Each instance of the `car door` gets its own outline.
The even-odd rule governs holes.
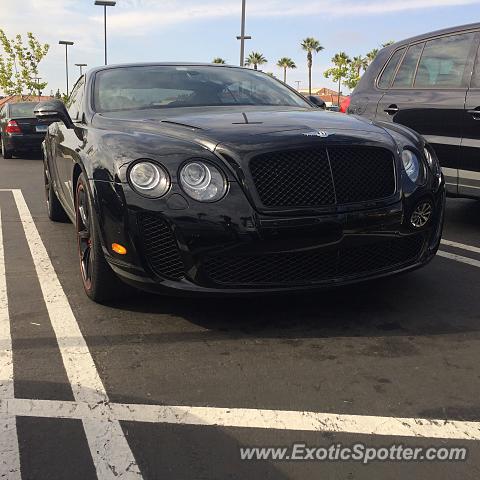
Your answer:
[[[73,89],[66,106],[68,112],[73,122],[77,126],[73,129],[69,129],[62,123],[58,123],[58,129],[56,143],[56,160],[59,176],[61,180],[61,187],[64,200],[73,213],[74,210],[73,183],[73,168],[78,154],[77,150],[80,140],[81,125],[83,120],[83,110],[82,106],[85,84],[83,76],[77,82]]]
[[[463,134],[461,150],[461,158],[459,166],[459,194],[466,196],[480,197],[480,50],[477,50],[476,61],[471,81],[471,86],[467,93],[463,121]]]
[[[464,114],[466,94],[473,66],[472,53],[476,50],[478,43],[477,32],[466,32],[434,38],[410,45],[404,55],[390,86],[378,104],[376,119],[403,124],[422,134],[435,150],[446,176],[447,188],[451,193],[458,193],[458,171],[461,153],[462,129],[462,121]]]

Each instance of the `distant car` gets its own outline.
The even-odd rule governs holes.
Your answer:
[[[350,104],[350,97],[347,97],[341,102],[339,111],[342,113],[346,113]]]
[[[380,51],[378,55],[363,77],[351,96],[348,113],[362,116],[373,120],[404,125],[422,134],[435,151],[445,174],[447,190],[450,195],[480,198],[480,22],[425,34],[396,43]]]
[[[332,106],[328,106],[327,105],[326,110],[331,111],[338,112],[340,111],[340,107],[337,105],[330,105]]]
[[[0,110],[0,135],[1,153],[4,159],[11,159],[16,153],[34,151],[40,151],[42,143],[45,137],[49,125],[39,120],[34,116],[34,109],[38,102],[22,102],[20,103],[6,103]]]
[[[438,249],[442,231],[445,193],[444,181],[434,153],[419,135],[402,126],[377,126],[368,121],[317,109],[291,88],[261,72],[237,67],[190,64],[134,64],[95,68],[79,79],[66,106],[57,100],[37,105],[36,116],[51,123],[44,145],[44,176],[48,213],[51,220],[71,219],[76,229],[80,271],[86,294],[95,301],[104,302],[123,294],[118,277],[130,285],[153,292],[226,295],[309,290],[357,282],[411,270],[429,263]]]
[[[327,109],[325,101],[320,96],[316,95],[307,95],[306,98],[317,107],[321,109]]]

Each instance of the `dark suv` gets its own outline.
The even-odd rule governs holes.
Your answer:
[[[435,150],[442,166],[446,179],[448,191],[451,195],[480,198],[480,59],[479,55],[480,23],[451,28],[411,38],[394,44],[380,51],[378,55],[361,80],[351,97],[348,113],[365,116],[375,120],[403,124],[421,133]]]

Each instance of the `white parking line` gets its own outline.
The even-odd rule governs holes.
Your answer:
[[[75,399],[71,402],[14,398],[12,353],[5,274],[4,251],[0,215],[0,339],[6,346],[0,357],[0,419],[2,423],[0,430],[0,474],[15,480],[20,479],[20,467],[15,420],[16,416],[78,419],[82,421],[99,479],[142,479],[141,474],[120,425],[120,421],[155,423],[299,431],[328,432],[406,437],[480,440],[480,422],[456,421],[441,419],[403,418],[364,415],[353,415],[299,411],[183,406],[171,406],[110,403],[90,352],[51,262],[21,191],[11,190],[14,197],[33,260],[45,302]],[[480,268],[480,261],[440,251],[440,256]],[[445,245],[454,246],[475,252],[476,247],[444,241]]]
[[[444,245],[464,250],[480,254],[480,248],[478,247],[468,245],[456,242],[443,239],[442,239],[441,243]]]
[[[254,409],[178,406],[145,405],[139,404],[111,404],[93,405],[84,403],[43,400],[13,399],[0,402],[0,411],[18,416],[52,418],[80,419],[102,424],[121,421],[167,424],[226,427],[297,431],[328,432],[400,437],[437,438],[456,440],[480,441],[480,422],[439,419],[410,418],[322,413],[307,411],[294,411]]]
[[[4,345],[4,349],[0,351],[0,401],[14,399],[13,363],[11,331],[8,304],[7,287],[6,282],[4,249],[2,223],[0,210],[0,343]],[[16,420],[14,415],[0,413],[0,478],[5,478],[15,480],[21,478],[20,470],[19,449],[16,426]]]
[[[86,343],[42,241],[21,191],[12,190],[16,204],[25,233],[50,319],[59,347],[66,372],[71,384],[75,400],[93,405],[98,405],[109,401],[106,392]],[[141,479],[141,474],[118,421],[100,422],[85,418],[83,424],[97,473],[98,479]]]
[[[438,251],[437,254],[439,256],[452,260],[472,266],[479,268],[480,268],[480,262],[479,260],[471,259],[471,258],[458,255],[443,251]]]

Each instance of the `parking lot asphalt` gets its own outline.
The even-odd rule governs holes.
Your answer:
[[[406,275],[314,294],[238,299],[186,299],[133,294],[115,306],[101,306],[89,301],[83,292],[77,264],[73,225],[49,222],[43,200],[42,162],[37,158],[0,159],[0,208],[2,233],[0,264],[0,414],[4,428],[0,432],[0,478],[33,479],[143,478],[148,479],[294,479],[451,478],[476,479],[480,477],[480,376],[478,367],[480,359],[480,201],[449,198],[442,254],[425,268]],[[387,446],[397,442],[410,446],[466,446],[470,452],[465,462],[374,462],[366,466],[355,462],[285,461],[240,461],[240,446],[287,446],[297,442],[326,447],[333,443]]]

